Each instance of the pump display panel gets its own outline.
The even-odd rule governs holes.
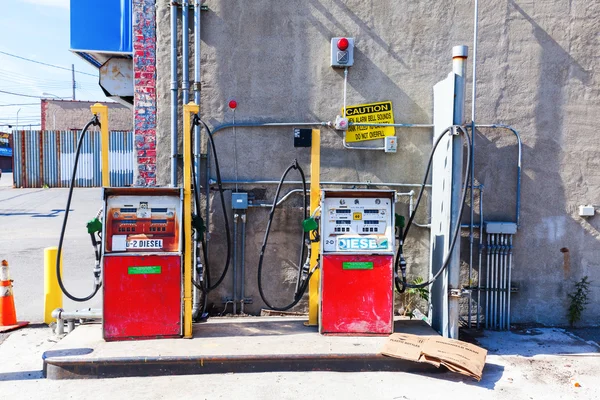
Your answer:
[[[381,193],[379,198],[377,192],[371,192],[369,197],[360,197],[358,192],[356,197],[325,197],[322,203],[324,208],[322,212],[321,230],[324,253],[368,253],[373,254],[394,253],[394,228],[393,223],[394,213],[393,200],[389,196],[389,192]]]
[[[180,247],[179,229],[180,225],[180,202],[177,197],[169,196],[111,196],[107,199],[106,208],[106,231],[107,239],[105,243],[107,252],[174,252],[179,251]]]

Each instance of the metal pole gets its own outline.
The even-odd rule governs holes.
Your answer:
[[[490,328],[495,330],[495,308],[496,302],[495,298],[496,294],[496,287],[495,283],[496,275],[496,235],[492,233],[491,238],[491,259],[492,263],[491,272],[491,288],[490,286],[491,293],[490,295],[491,299],[490,320]]]
[[[241,281],[240,283],[241,287],[240,309],[241,314],[244,314],[244,308],[246,295],[245,294],[245,241],[246,221],[247,215],[244,211],[241,216],[241,267],[240,265],[241,271]]]
[[[76,100],[76,88],[75,71],[74,64],[72,64],[72,99],[75,100]]]
[[[194,29],[194,82],[193,86],[194,94],[194,102],[200,107],[200,42],[200,0],[194,0],[194,20],[195,24]],[[195,126],[194,131],[194,157],[193,161],[196,174],[196,178],[193,183],[195,190],[200,190],[200,159],[201,155],[200,130],[200,126]],[[200,311],[200,304],[202,296],[199,289],[193,286],[193,302],[194,318]],[[200,259],[200,246],[195,246],[195,258]],[[195,282],[199,282],[198,270],[194,268],[193,274]],[[196,240],[199,241],[199,234],[196,232]]]
[[[471,114],[472,135],[470,168],[471,168],[470,184],[471,188],[470,193],[470,218],[469,241],[469,261],[468,278],[469,286],[471,286],[472,275],[474,230],[474,193],[473,189],[474,185],[475,147],[475,124],[476,102],[476,72],[477,50],[478,20],[478,0],[475,0],[474,11],[474,23],[473,46],[472,73],[472,91]],[[469,295],[468,313],[469,317],[468,322],[468,327],[471,328],[472,302],[472,295],[470,290]]]
[[[462,205],[460,201],[462,189],[463,157],[463,143],[459,135],[452,137],[452,175],[451,198],[451,218],[449,232],[453,232],[456,225],[462,223],[458,218]],[[453,57],[452,61],[453,71],[456,77],[455,82],[454,112],[453,121],[454,125],[462,125],[464,122],[464,112],[466,65],[468,50],[467,46],[455,46],[452,53]],[[450,262],[448,268],[448,290],[460,289],[460,236],[459,236],[452,252]],[[454,296],[450,296],[448,292],[448,334],[450,338],[458,339],[459,319],[459,298]]]
[[[178,80],[177,57],[178,48],[177,43],[178,10],[176,2],[172,2],[171,5],[171,187],[177,187],[178,183],[177,159],[178,149]]]
[[[194,0],[194,18],[195,22],[194,35],[194,83],[193,87],[194,93],[194,100],[197,105],[201,106],[201,0]],[[194,160],[196,171],[196,181],[194,183],[198,189],[201,187],[200,180],[200,168],[201,146],[201,131],[200,126],[195,126],[194,138],[195,142],[194,153],[195,158]]]
[[[189,4],[188,0],[183,0],[182,3],[182,96],[183,104],[186,105],[189,101],[189,18],[188,14],[189,8]],[[189,129],[189,126],[184,126],[183,128],[185,132],[185,130]]]
[[[512,259],[512,255],[513,257],[512,248],[513,250],[512,241],[512,235],[510,235],[509,238],[509,258],[508,277],[507,281],[508,285],[507,304],[507,318],[506,320],[507,330],[510,330],[510,315],[511,285],[511,281]]]
[[[486,297],[485,304],[486,304],[485,319],[485,328],[488,329],[489,327],[489,319],[491,311],[490,310],[490,234],[487,234],[486,259],[487,257],[486,270],[486,289],[485,293]]]
[[[232,290],[233,294],[232,296],[233,314],[237,314],[237,238],[238,224],[239,214],[235,213],[233,218],[234,222],[233,227],[233,264],[232,282],[233,288]]]
[[[505,295],[504,291],[505,285],[505,278],[506,260],[505,241],[506,239],[504,234],[501,234],[501,245],[500,252],[501,250],[500,256],[501,260],[500,265],[500,291],[499,298],[500,296],[499,319],[499,329],[502,330],[504,322],[504,315]]]
[[[482,270],[482,263],[483,241],[483,223],[484,219],[483,208],[483,195],[484,191],[483,186],[480,186],[479,197],[479,212],[480,216],[479,233],[479,251],[478,270],[477,293],[477,312],[476,329],[479,330],[480,328],[481,296]]]

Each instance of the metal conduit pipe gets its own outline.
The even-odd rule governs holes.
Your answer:
[[[189,99],[189,18],[188,14],[189,8],[189,4],[188,0],[182,0],[182,72],[182,100],[184,105],[189,103]],[[188,127],[184,127],[184,131],[188,129]]]
[[[484,219],[483,208],[483,199],[484,189],[483,185],[480,185],[480,193],[479,212],[480,216],[479,231],[479,254],[477,288],[477,312],[476,327],[478,331],[480,328],[481,297],[482,269],[482,255],[484,246],[483,245],[483,223]]]
[[[232,292],[233,292],[232,297],[232,311],[234,315],[237,314],[237,240],[238,224],[239,214],[234,212],[233,224],[234,222],[233,229],[233,260],[232,283],[233,287]]]
[[[507,265],[506,260],[506,254],[505,247],[506,235],[501,234],[501,245],[500,249],[501,259],[502,260],[500,264],[501,267],[499,276],[500,282],[500,291],[499,295],[500,299],[499,324],[499,329],[503,329],[504,320],[505,300],[505,295],[504,291],[505,285],[505,270]]]
[[[389,127],[412,128],[432,128],[435,126],[432,124],[416,124],[402,123],[388,124],[366,123],[359,123],[349,122],[348,126],[355,126],[378,127]],[[346,141],[346,136],[344,133],[343,142],[343,146],[348,149],[363,150],[385,150],[384,146],[371,147],[353,146],[349,145]]]
[[[68,332],[71,332],[74,328],[74,321],[77,320],[86,319],[90,320],[95,319],[102,319],[102,309],[92,309],[90,308],[82,310],[70,311],[66,311],[61,308],[58,308],[52,311],[51,316],[57,320],[56,325],[56,329],[55,331],[56,335],[60,335],[64,334],[64,322],[66,321],[68,324]]]
[[[416,187],[420,188],[422,184],[402,183],[376,182],[353,182],[331,181],[320,181],[321,186],[341,186],[345,185],[350,186],[356,186],[379,187],[383,186],[396,187]],[[276,185],[280,183],[278,181],[268,180],[221,180],[224,185],[244,184],[249,185]],[[303,182],[290,180],[291,181],[286,181],[282,184],[289,185],[299,185]],[[216,184],[216,179],[212,178],[209,178],[208,184],[212,185]],[[431,189],[431,184],[428,184],[424,186]],[[309,185],[311,181],[307,181],[307,185]]]
[[[490,303],[490,254],[491,256],[490,247],[491,245],[490,240],[490,236],[488,233],[487,238],[486,255],[487,259],[486,268],[486,293],[485,291],[486,297],[485,304],[486,308],[485,315],[485,328],[488,329],[489,327],[489,317],[491,312]]]
[[[177,42],[178,10],[176,2],[172,2],[171,5],[171,84],[171,187],[176,187],[178,183],[177,180],[177,165],[178,143],[178,81],[177,58]]]
[[[508,270],[508,276],[507,281],[508,285],[507,300],[507,308],[506,329],[510,331],[510,314],[511,292],[511,279],[512,261],[513,253],[512,238],[511,234],[509,237],[508,250],[509,254],[508,263],[509,261]]]
[[[472,135],[473,139],[471,143],[471,157],[470,162],[471,166],[470,183],[471,187],[470,194],[470,216],[469,239],[469,259],[468,278],[469,286],[471,286],[472,276],[474,232],[474,191],[473,191],[475,175],[474,171],[475,163],[475,135],[476,97],[476,86],[477,56],[478,17],[478,0],[475,0],[474,9],[474,22],[473,45],[472,72],[472,90],[471,113],[471,119]],[[472,292],[469,290],[468,299],[468,313],[469,317],[468,324],[468,328],[471,328],[472,304]]]
[[[241,280],[240,284],[241,288],[241,295],[240,302],[241,314],[244,314],[244,307],[246,299],[245,290],[245,238],[247,213],[243,213],[241,216],[241,267],[240,265],[241,271]]]
[[[492,245],[491,249],[492,255],[492,267],[491,298],[492,298],[491,305],[491,330],[496,328],[495,322],[496,314],[496,293],[497,295],[496,288],[496,277],[497,273],[496,269],[497,261],[496,235],[492,233],[492,239],[491,241]]]
[[[201,17],[201,4],[200,0],[194,0],[194,82],[193,86],[194,94],[194,102],[199,106],[201,102]],[[194,129],[194,167],[196,171],[196,179],[193,184],[197,191],[201,187],[200,182],[200,167],[201,147],[200,138],[201,136],[200,125],[196,125]],[[198,315],[201,311],[200,306],[202,294],[197,287],[193,284],[193,295],[192,318],[196,319]],[[197,268],[193,268],[193,278],[196,283],[200,281]],[[200,256],[200,246],[195,246],[196,253],[194,259],[197,260]],[[199,241],[199,236],[196,232],[196,240]]]

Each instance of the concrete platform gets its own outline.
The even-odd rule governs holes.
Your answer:
[[[203,374],[234,372],[314,371],[384,371],[427,372],[446,371],[424,363],[417,363],[381,356],[379,352],[387,337],[321,336],[316,327],[304,327],[305,318],[273,317],[248,317],[244,318],[211,318],[208,322],[194,325],[194,337],[190,339],[167,339],[117,342],[106,342],[102,339],[101,324],[90,324],[79,326],[43,355],[45,377],[52,379],[70,379],[145,376]],[[423,335],[438,335],[435,331],[422,320],[396,320],[395,331]]]

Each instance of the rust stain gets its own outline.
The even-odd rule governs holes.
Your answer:
[[[567,277],[570,275],[570,252],[568,248],[564,247],[559,250],[563,253],[563,268],[564,276]]]

